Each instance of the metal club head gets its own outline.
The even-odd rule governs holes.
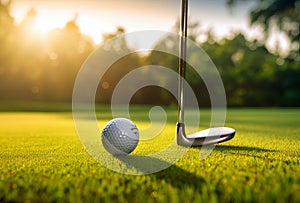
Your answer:
[[[186,135],[185,131],[185,127],[183,123],[177,123],[177,137],[176,135],[177,140],[177,144],[181,146],[193,147],[197,147],[202,146],[211,145],[227,141],[233,138],[235,134],[235,129],[227,127],[218,127],[210,128],[196,132],[196,133],[190,135]]]
[[[186,47],[187,29],[188,7],[188,0],[182,0],[181,11],[181,26],[180,49],[179,69],[178,90],[179,104],[178,113],[177,134],[176,136],[178,145],[183,146],[191,147],[210,145],[215,144],[227,141],[233,138],[235,134],[235,129],[227,127],[219,127],[209,128],[195,133],[191,135],[186,135],[185,131],[184,118],[184,85],[183,80],[185,79],[186,59]]]

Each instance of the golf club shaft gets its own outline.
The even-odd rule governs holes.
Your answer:
[[[179,68],[179,72],[178,91],[179,107],[178,116],[178,123],[184,123],[184,83],[183,83],[185,79],[186,59],[186,47],[187,31],[187,27],[188,7],[188,0],[182,0],[181,11],[181,17],[180,28],[181,26],[180,35],[180,49]]]

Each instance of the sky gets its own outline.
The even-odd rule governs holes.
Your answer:
[[[102,33],[113,32],[117,26],[123,26],[127,32],[131,32],[145,30],[152,30],[171,31],[173,26],[180,16],[180,10],[181,0],[12,0],[12,13],[18,23],[23,19],[29,9],[33,8],[37,10],[36,27],[40,32],[46,32],[54,28],[63,28],[67,21],[72,20],[77,15],[76,23],[77,21],[81,32],[91,37],[95,43],[100,43],[102,39]],[[248,13],[254,5],[252,1],[239,3],[231,9],[226,4],[226,0],[189,0],[189,21],[198,21],[203,29],[212,28],[217,36],[221,38],[229,35],[234,31],[240,31],[249,33]],[[137,38],[136,44],[140,43]]]

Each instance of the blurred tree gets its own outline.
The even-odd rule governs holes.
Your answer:
[[[74,19],[66,23],[65,27],[61,29],[56,29],[49,32],[47,36],[44,50],[45,52],[45,57],[43,60],[43,68],[42,85],[44,97],[49,100],[64,101],[71,101],[74,82],[75,82],[76,76],[81,66],[90,53],[94,50],[94,46],[92,40],[88,37],[84,35],[80,32],[79,28],[76,22],[77,15],[75,15]]]
[[[9,86],[10,80],[11,75],[13,70],[9,68],[13,65],[12,64],[13,60],[14,48],[16,44],[15,42],[16,38],[14,34],[15,32],[14,20],[10,13],[10,11],[11,1],[4,2],[0,1],[0,56],[0,83],[1,81],[0,90],[0,99],[2,99],[5,95],[9,94],[10,90],[7,87]]]
[[[103,33],[102,37],[104,42],[107,47],[104,47],[108,50],[111,50],[115,52],[119,52],[123,51],[127,52],[129,49],[129,48],[125,39],[121,37],[117,39],[119,40],[114,40],[115,43],[108,43],[108,41],[117,37],[121,35],[124,35],[126,32],[125,28],[121,26],[118,26],[115,32],[107,33]]]
[[[270,35],[274,34],[274,30],[280,31],[286,34],[289,40],[291,45],[287,59],[290,60],[295,61],[299,63],[300,59],[300,0],[266,0],[268,1],[257,0],[257,5],[249,14],[251,25],[260,25],[264,29],[265,33],[265,41]],[[227,0],[227,2],[231,7],[237,0]]]
[[[299,64],[297,63],[284,63],[277,73],[277,77],[280,81],[280,85],[282,92],[282,94],[279,100],[280,102],[280,106],[295,106],[299,107],[300,105],[300,79],[299,81],[300,75]]]
[[[254,50],[246,44],[250,44],[242,34],[236,34],[234,38],[230,39],[224,39],[221,41],[214,44],[211,44],[207,42],[201,45],[215,63],[222,77],[226,91],[228,104],[232,106],[241,106],[245,105],[250,106],[278,105],[279,102],[278,98],[281,92],[276,78],[276,73],[278,69],[276,62],[277,57],[269,53],[267,49],[263,45],[259,46]]]
[[[186,72],[186,79],[196,95],[199,101],[199,105],[206,106],[210,105],[209,95],[205,86],[201,78],[193,68],[187,63]],[[174,72],[178,73],[178,64],[179,58],[173,55],[172,55],[158,51],[152,51],[146,60],[146,64],[157,65],[172,69]],[[179,46],[178,42],[179,40],[179,36],[171,34],[160,39],[154,46],[154,50],[171,50],[176,53],[180,52],[179,51]],[[204,32],[200,29],[200,24],[196,22],[192,22],[188,24],[188,38],[194,41],[197,41],[198,36]],[[157,98],[161,98],[161,103],[164,104],[174,105],[176,102],[175,98],[169,93],[166,91],[162,90],[159,92],[157,92]],[[172,78],[163,78],[160,76],[156,76],[158,81],[164,81],[164,83],[172,84],[172,86],[177,87],[177,81]],[[179,33],[179,20],[172,29],[174,33]],[[189,60],[200,60],[194,57],[192,52],[188,54]]]
[[[224,81],[228,104],[236,106],[264,106],[268,105],[277,106],[300,106],[300,88],[299,79],[300,75],[299,56],[299,0],[292,0],[284,1],[280,0],[258,1],[258,6],[251,14],[253,24],[259,24],[265,28],[266,39],[274,26],[286,33],[291,42],[291,51],[287,58],[274,54],[270,54],[263,43],[256,41],[249,42],[243,34],[236,34],[231,38],[217,41],[211,30],[203,30],[199,23],[190,22],[188,32],[189,38],[199,44],[208,54],[216,65]],[[35,30],[34,25],[37,11],[31,8],[20,24],[15,24],[14,19],[10,14],[10,1],[0,1],[0,100],[61,101],[71,101],[73,85],[77,74],[83,62],[95,48],[91,39],[81,33],[76,21],[77,15],[62,28],[53,30],[43,37]],[[157,51],[153,51],[148,55],[141,55],[132,52],[125,39],[121,37],[117,40],[113,40],[126,33],[124,27],[117,27],[115,32],[102,34],[105,44],[103,52],[107,57],[120,56],[111,66],[100,81],[96,97],[96,102],[110,103],[112,94],[118,82],[132,70],[145,65],[158,65],[167,67],[178,73],[178,57]],[[146,87],[137,92],[132,99],[131,103],[148,104],[161,104],[172,105],[177,103],[170,93],[158,87]],[[201,105],[210,106],[208,93],[202,80],[188,63],[186,76],[187,80],[193,89]],[[178,53],[178,36],[166,35],[155,44],[154,49],[170,49]],[[150,71],[142,73],[147,76],[155,78],[158,82],[177,85],[177,80],[156,75]],[[191,62],[196,63],[202,59],[196,54],[190,53],[188,57]],[[178,33],[178,22],[173,31]],[[230,0],[234,2],[239,0]]]
[[[257,0],[257,6],[249,13],[251,25],[257,25],[261,26],[264,30],[265,36],[266,41],[272,34],[282,32],[286,35],[289,41],[290,46],[287,54],[280,56],[280,50],[277,50],[278,57],[276,61],[280,68],[277,71],[276,77],[280,84],[280,88],[282,92],[281,98],[279,99],[280,105],[291,106],[300,106],[300,86],[298,82],[299,77],[300,73],[300,65],[299,67],[300,59],[300,0],[269,0],[267,1]],[[232,6],[239,0],[227,0],[228,4]]]
[[[0,1],[0,37],[2,50],[5,48],[5,46],[4,48],[5,43],[11,42],[12,40],[13,39],[9,38],[9,34],[15,29],[14,22],[14,18],[11,16],[10,11],[11,1],[4,2]],[[3,55],[3,52],[1,52],[1,55]]]
[[[102,56],[107,56],[107,60],[110,57],[119,58],[119,60],[115,61],[104,74],[100,81],[99,86],[97,90],[96,101],[103,103],[111,103],[111,98],[115,88],[119,81],[128,73],[136,68],[140,67],[141,63],[141,59],[138,53],[133,53],[133,52],[128,45],[126,39],[122,36],[127,32],[122,26],[117,27],[115,32],[109,33],[104,33],[102,37],[104,42],[99,46],[102,47],[98,51],[99,54],[101,52]],[[138,94],[134,102],[143,102]]]
[[[37,12],[34,8],[30,8],[27,13],[21,22],[18,26],[15,32],[15,36],[16,44],[13,48],[15,53],[11,56],[14,58],[12,67],[14,67],[15,71],[14,75],[15,79],[18,78],[18,82],[14,81],[11,81],[11,86],[13,83],[15,87],[13,91],[14,97],[19,98],[23,100],[28,100],[37,99],[40,97],[39,90],[38,82],[41,76],[42,71],[41,66],[41,61],[43,54],[41,51],[43,47],[41,36],[37,32],[35,27],[35,23]]]
[[[1,1],[0,2],[0,43],[2,49],[1,54],[2,57],[4,57],[4,55],[3,51],[6,50],[6,46],[9,46],[6,44],[12,43],[13,39],[9,37],[9,33],[10,35],[14,30],[15,29],[14,22],[14,18],[10,15],[10,11],[11,1],[6,1],[8,2],[4,3]],[[3,62],[3,60],[0,61]]]
[[[263,45],[257,42],[249,42],[243,34],[239,33],[230,39],[224,39],[220,41],[212,40],[208,40],[200,44],[215,64],[220,73],[223,80],[226,91],[228,105],[233,106],[267,106],[265,105],[277,106],[283,104],[282,96],[285,90],[279,75],[279,70],[283,68],[277,62],[278,57],[268,52],[267,48]],[[207,89],[200,76],[188,64],[186,72],[186,79],[191,86],[198,99],[199,105],[206,106],[210,105],[209,95]],[[168,54],[157,51],[152,51],[146,60],[147,64],[160,65],[171,69],[177,72],[178,66],[178,58]],[[154,49],[173,50],[178,51],[178,37],[169,35],[158,41]],[[163,104],[169,104],[168,102],[174,102],[171,95],[167,95],[165,92],[161,92],[160,96],[158,96]],[[196,64],[201,62],[199,54],[188,53],[189,60]],[[163,81],[169,83],[176,82],[168,78],[163,78],[156,76],[157,80]],[[215,39],[213,33],[207,33],[210,38]],[[292,93],[287,94],[291,95]]]
[[[34,25],[37,12],[35,9],[30,9],[20,24],[16,25],[9,13],[10,7],[10,1],[4,4],[0,0],[0,44],[1,48],[0,55],[0,99],[21,101],[28,100],[32,101],[36,100],[43,101],[71,101],[73,85],[77,73],[80,68],[82,63],[93,50],[94,46],[91,39],[81,34],[76,22],[76,15],[73,20],[69,21],[63,29],[57,29],[49,32],[47,36],[43,36],[37,30]]]

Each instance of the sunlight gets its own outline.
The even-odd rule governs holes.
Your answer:
[[[56,28],[63,28],[68,21],[75,19],[81,33],[88,36],[97,44],[102,42],[102,34],[107,33],[114,32],[117,26],[123,26],[127,32],[132,32],[144,30],[151,30],[172,31],[173,26],[178,18],[180,5],[178,1],[166,1],[164,2],[147,0],[147,1],[132,0],[128,1],[86,1],[82,0],[74,1],[69,0],[63,1],[53,0],[49,1],[25,0],[13,0],[12,14],[17,24],[21,23],[29,9],[34,8],[37,12],[35,22],[33,23],[31,33],[35,35],[39,33],[44,34]],[[253,2],[237,5],[231,14],[229,14],[229,9],[224,5],[208,0],[191,2],[190,13],[192,20],[200,22],[202,30],[212,30],[218,40],[224,37],[231,38],[233,33],[241,31],[250,39],[258,38],[262,38],[262,31],[252,27],[247,24],[247,17],[249,9],[255,4]],[[276,40],[285,54],[291,45],[286,43],[284,35]],[[130,43],[137,47],[140,44],[150,43],[144,39],[136,39]],[[201,42],[206,41],[206,36],[202,35],[197,39]],[[274,50],[274,40],[266,44]],[[219,15],[214,15],[215,11]]]
[[[99,24],[99,20],[96,18],[91,18],[90,15],[77,15],[77,13],[73,11],[68,11],[61,9],[65,12],[58,12],[58,10],[54,10],[51,6],[48,7],[39,7],[35,10],[37,11],[36,15],[31,23],[30,30],[28,30],[28,34],[30,33],[34,35],[39,34],[43,35],[50,31],[54,29],[61,28],[65,27],[65,26],[68,21],[75,20],[78,26],[79,26],[80,32],[84,34],[89,36],[96,43],[102,42],[102,33],[107,32],[114,32],[116,25],[109,22],[101,23],[101,26],[94,26]],[[23,22],[30,7],[24,6],[20,6],[13,9],[13,14],[16,24],[19,24]],[[93,17],[96,14],[92,13]]]
[[[80,32],[90,37],[97,44],[102,41],[102,34],[105,33],[114,32],[117,26],[124,26],[127,32],[132,32],[136,31],[153,29],[156,30],[167,30],[176,20],[177,15],[172,12],[163,12],[164,19],[161,19],[161,15],[155,15],[150,17],[145,14],[145,2],[136,3],[132,2],[129,3],[135,6],[128,6],[127,3],[121,2],[91,1],[87,2],[79,1],[74,2],[72,1],[44,1],[22,0],[13,0],[12,14],[14,17],[17,24],[21,23],[29,9],[34,8],[37,12],[36,19],[34,25],[35,30],[41,33],[45,33],[56,28],[63,28],[67,22],[73,19],[75,14],[78,14],[78,18],[76,22],[80,28]],[[146,4],[148,7],[153,4],[152,2]],[[174,5],[172,4],[172,8],[174,9]]]
[[[12,10],[12,13],[15,19],[16,24],[23,24],[29,11],[33,9],[36,13],[32,18],[30,24],[30,30],[28,30],[28,33],[37,34],[45,34],[51,30],[58,28],[63,28],[67,22],[73,19],[74,13],[66,12],[57,12],[49,7],[37,7],[37,8],[24,5],[21,4],[20,6],[16,7]],[[29,22],[24,22],[27,23]]]
[[[54,29],[59,28],[63,28],[68,20],[70,20],[69,16],[53,15],[49,15],[46,13],[42,14],[38,14],[36,18],[34,23],[33,28],[39,32],[43,33],[44,34]]]

